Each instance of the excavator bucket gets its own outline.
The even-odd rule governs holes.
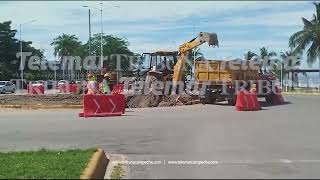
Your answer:
[[[210,33],[204,32],[200,32],[199,35],[200,41],[204,42],[208,42],[208,45],[211,46],[215,46],[219,47],[218,42],[218,38],[216,33]]]

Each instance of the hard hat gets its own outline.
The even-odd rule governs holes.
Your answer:
[[[92,75],[91,73],[87,75],[87,77],[88,79],[93,78],[93,73]]]
[[[107,73],[103,76],[105,77],[109,77],[111,76]]]

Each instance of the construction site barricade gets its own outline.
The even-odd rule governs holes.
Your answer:
[[[282,94],[281,88],[277,86],[275,86],[275,92],[273,98],[272,96],[273,100],[273,104],[280,105],[278,104],[283,104],[284,102],[284,100]]]
[[[115,116],[119,116],[125,113],[125,96],[121,94],[107,95],[103,94],[100,94],[96,95],[83,95],[83,108],[82,112],[79,113],[79,117],[98,117]]]
[[[112,94],[119,94],[123,93],[124,88],[124,84],[115,84],[113,87]]]
[[[63,85],[62,85],[59,87],[60,93],[69,93],[76,94],[78,93],[80,89],[77,84],[65,84]]]
[[[237,92],[237,95],[236,106],[235,106],[237,111],[256,111],[261,109],[256,92],[254,91],[241,90]]]
[[[33,95],[40,94],[44,94],[44,86],[42,85],[38,86],[28,85],[27,88],[28,94]]]

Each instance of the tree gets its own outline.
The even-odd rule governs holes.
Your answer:
[[[300,61],[295,61],[289,57],[298,57],[296,58],[300,59],[300,57],[295,55],[293,51],[287,51],[285,52],[280,52],[280,57],[281,59],[279,64],[283,67],[278,68],[280,67],[273,66],[273,71],[280,80],[283,81],[283,79],[286,75],[289,80],[290,71],[288,69],[284,69],[285,60],[289,62],[286,62],[288,67],[296,67],[300,65]],[[293,82],[291,88],[294,89]],[[292,83],[294,79],[292,74]],[[282,77],[281,74],[281,69],[279,69],[282,68]],[[296,62],[295,63],[295,64],[292,63]]]
[[[74,35],[64,34],[63,32],[63,34],[55,38],[51,44],[51,46],[54,46],[54,55],[59,57],[61,61],[65,59],[63,58],[66,56],[75,56],[79,55],[80,50],[82,45],[81,46],[81,41]],[[72,69],[74,69],[74,67],[70,67],[67,69],[70,69],[70,73],[68,76],[70,80],[74,78],[72,73]],[[65,79],[65,73],[63,68],[63,76]],[[63,62],[61,63],[65,63],[67,62]]]
[[[302,17],[302,21],[304,25],[303,29],[293,34],[289,39],[289,47],[292,48],[294,53],[297,54],[302,54],[306,49],[307,57],[307,62],[309,65],[313,65],[316,61],[317,57],[319,60],[320,52],[320,19],[319,21],[320,15],[320,3],[313,3],[316,9],[316,14],[313,14],[313,18],[310,20],[305,19],[307,18]],[[320,60],[319,62],[319,67],[320,65]]]
[[[107,55],[108,59],[104,62],[104,67],[108,69],[109,70],[116,70],[117,66],[116,55],[124,55],[131,56],[135,55],[134,53],[129,50],[128,45],[129,47],[129,42],[124,38],[117,37],[112,35],[107,35],[103,34],[102,38],[103,50],[103,56],[106,57]],[[100,57],[101,53],[101,40],[100,33],[96,34],[95,33],[91,39],[91,48],[92,54],[96,55],[96,56]],[[130,62],[128,58],[124,56],[121,56],[121,69],[124,71],[128,71],[128,70],[130,66]],[[88,47],[88,43],[87,42],[84,46],[84,47]],[[83,48],[86,49],[88,48]]]
[[[261,49],[260,47],[260,59],[263,60],[268,60],[267,64],[264,68],[264,73],[268,72],[267,71],[267,67],[270,66],[270,58],[277,56],[277,55],[274,51],[270,51],[270,53],[266,47],[262,47]]]
[[[0,23],[0,79],[5,79],[20,78],[20,59],[16,56],[20,51],[20,42],[19,40],[15,38],[15,36],[17,32],[16,30],[11,29],[11,21],[6,21],[2,23]],[[38,56],[42,58],[43,56],[43,51],[40,50],[33,47],[32,46],[32,42],[30,41],[22,41],[22,47],[24,52],[31,52],[33,56],[34,55]]]
[[[258,55],[257,54],[251,51],[247,51],[244,55],[245,60],[250,60],[254,57]]]
[[[200,59],[204,56],[203,55],[200,50],[200,48],[196,48],[190,51],[189,52],[187,56],[188,60],[191,61],[196,60],[194,61],[198,60],[202,60]],[[185,77],[186,75],[186,77],[190,75],[192,75],[192,70],[194,66],[195,69],[195,62],[193,62],[193,65],[192,65],[188,63],[186,63],[185,67],[186,69]]]

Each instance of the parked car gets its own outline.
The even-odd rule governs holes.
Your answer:
[[[1,94],[9,92],[14,93],[15,93],[16,87],[12,82],[8,81],[0,81],[0,92]]]
[[[43,87],[45,82],[41,80],[40,81],[36,81],[32,83],[32,86],[36,87],[34,86],[39,86],[43,85]]]
[[[58,83],[58,87],[62,86],[68,83],[67,82],[66,80],[60,80]]]

